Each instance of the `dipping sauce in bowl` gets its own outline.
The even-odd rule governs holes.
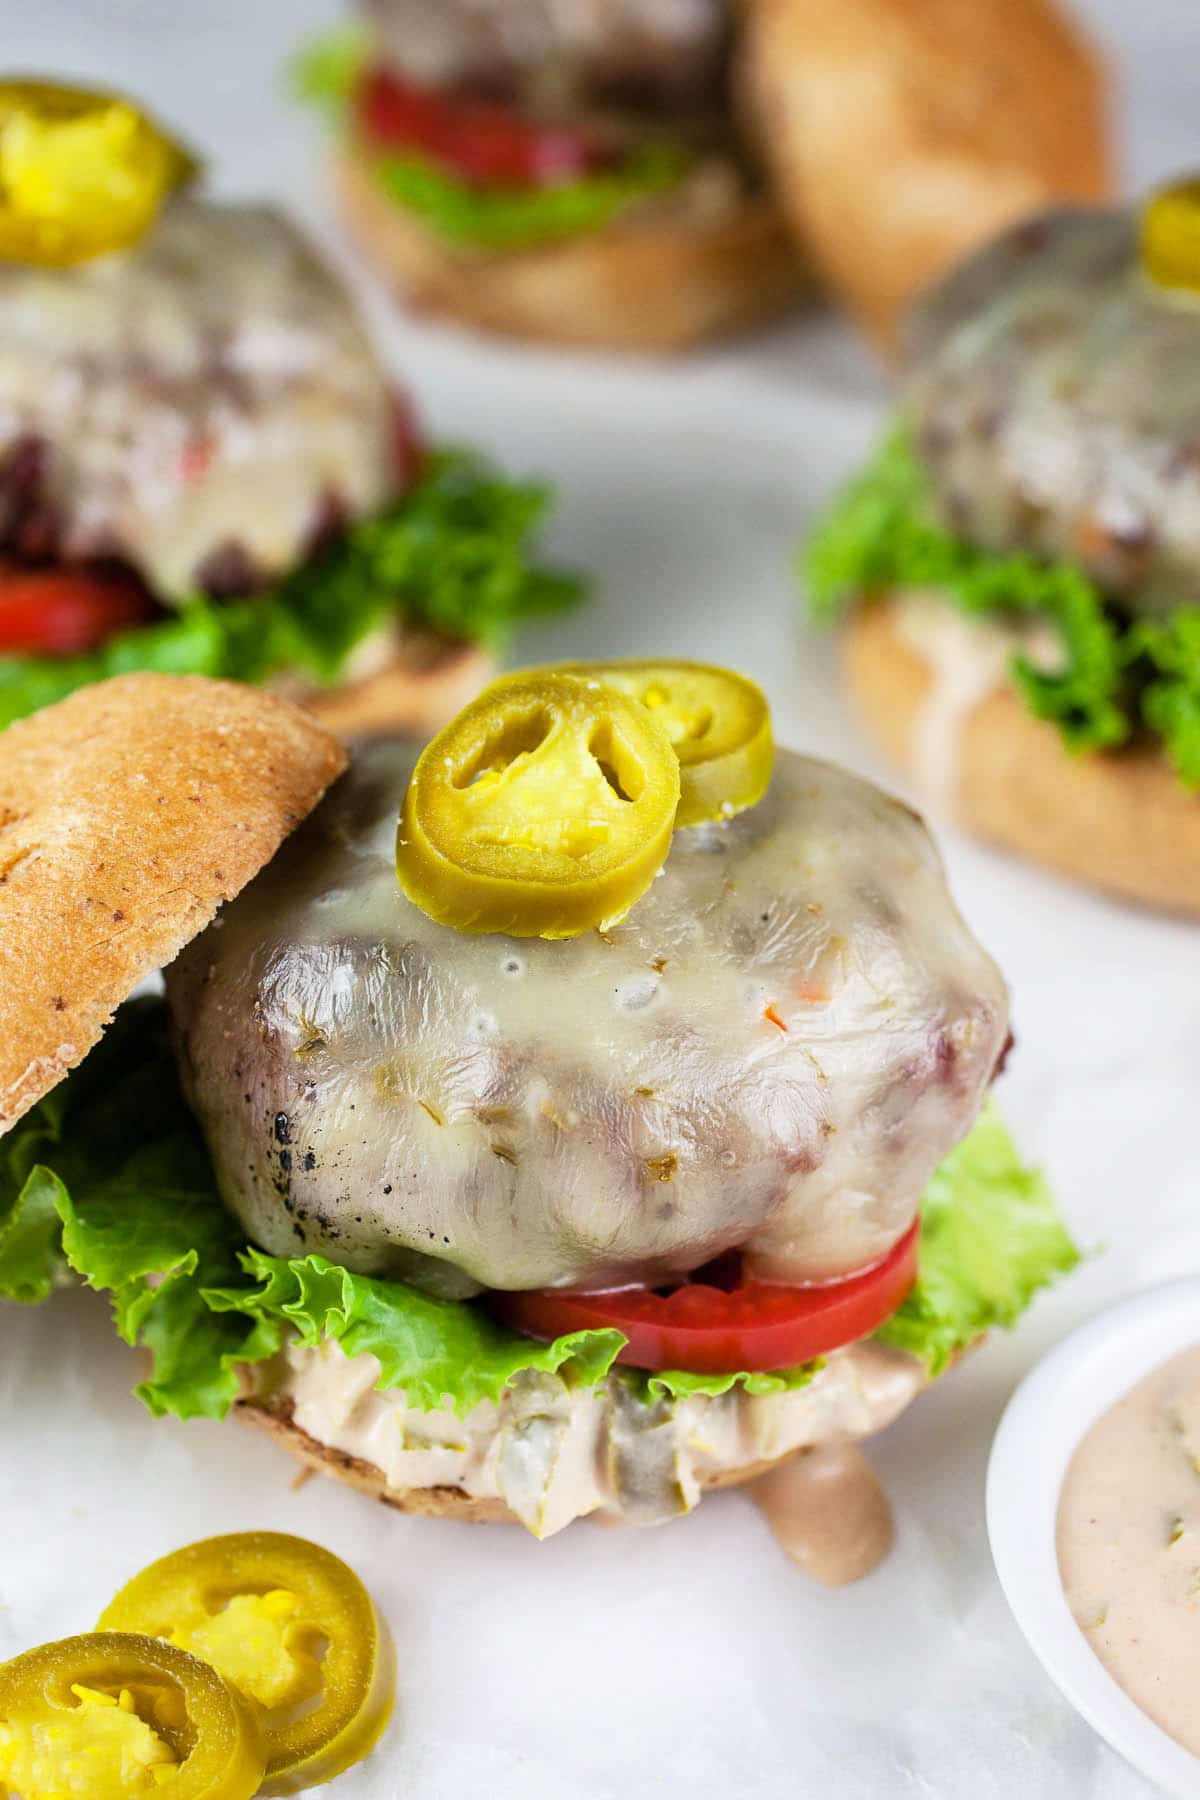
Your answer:
[[[1161,1419],[1163,1399],[1172,1407],[1191,1386],[1200,1355],[1200,1279],[1198,1272],[1143,1290],[1101,1311],[1066,1336],[1029,1371],[1008,1403],[993,1442],[987,1481],[987,1523],[997,1574],[1014,1615],[1034,1652],[1066,1698],[1110,1745],[1174,1800],[1200,1800],[1200,1755],[1183,1740],[1190,1729],[1162,1711],[1166,1686],[1153,1680],[1135,1690],[1133,1672],[1108,1661],[1094,1626],[1107,1601],[1114,1630],[1127,1571],[1122,1547],[1130,1532],[1151,1545],[1151,1566],[1173,1531],[1171,1517],[1184,1511],[1176,1489],[1200,1502],[1200,1484],[1193,1486],[1183,1459],[1166,1456],[1168,1475],[1160,1481],[1153,1429],[1148,1454],[1135,1434],[1096,1456],[1102,1479],[1094,1485],[1078,1471],[1114,1418],[1129,1404]],[[1103,1593],[1085,1578],[1086,1593],[1078,1590],[1075,1560],[1062,1558],[1058,1544],[1077,1527],[1100,1549]],[[1200,1613],[1192,1613],[1187,1655],[1163,1653],[1192,1683],[1192,1712],[1200,1673]],[[1144,1642],[1132,1648],[1141,1666],[1173,1683],[1176,1671]],[[1168,1427],[1162,1445],[1178,1448],[1177,1435]]]
[[[1056,1538],[1059,1569],[1068,1605],[1086,1640],[1110,1674],[1145,1713],[1188,1750],[1200,1756],[1200,1344],[1158,1366],[1096,1420],[1073,1453],[1059,1497]]]

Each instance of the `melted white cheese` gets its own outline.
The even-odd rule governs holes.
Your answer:
[[[211,1148],[222,1195],[254,1242],[282,1256],[317,1251],[358,1272],[396,1277],[444,1293],[665,1280],[740,1246],[754,1273],[788,1282],[842,1274],[880,1259],[909,1226],[932,1169],[973,1125],[1007,1031],[1007,994],[998,971],[957,917],[930,837],[910,810],[839,770],[780,751],[768,798],[726,825],[677,832],[665,868],[619,927],[561,942],[462,934],[434,922],[402,895],[394,871],[396,815],[411,767],[411,751],[383,745],[362,758],[268,868],[174,964],[167,985],[182,1037],[189,1094]]]
[[[127,252],[64,270],[0,265],[0,456],[20,440],[38,439],[48,448],[42,500],[54,513],[60,553],[70,557],[117,553],[135,565],[164,598],[188,593],[205,558],[232,540],[264,577],[282,572],[307,548],[324,506],[335,499],[347,516],[379,506],[393,488],[389,387],[343,290],[291,225],[272,209],[219,204],[184,197],[171,203],[147,238]]]

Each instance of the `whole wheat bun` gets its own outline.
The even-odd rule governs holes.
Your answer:
[[[1141,745],[1112,753],[1074,754],[1066,748],[1055,727],[1032,716],[1013,688],[1002,684],[968,714],[960,738],[954,814],[975,835],[1125,899],[1170,912],[1200,916],[1200,797],[1186,792],[1157,748]],[[934,676],[927,662],[902,635],[885,600],[860,607],[851,618],[842,640],[845,685],[863,724],[885,755],[911,777],[918,722]]]
[[[505,252],[478,251],[446,245],[380,188],[367,155],[351,144],[339,150],[333,171],[338,195],[352,234],[413,307],[487,332],[572,346],[651,352],[681,351],[704,340],[745,329],[779,313],[810,284],[782,211],[767,195],[758,196],[710,215],[704,207],[658,205],[601,230],[555,244]]]
[[[251,688],[197,677],[141,673],[91,685],[0,733],[0,1132],[5,1132],[95,1046],[118,1006],[140,980],[170,961],[257,872],[316,803],[346,763],[343,750],[323,725],[286,701]]]
[[[383,1472],[375,1464],[319,1442],[295,1423],[290,1399],[244,1399],[236,1402],[235,1412],[240,1421],[260,1428],[310,1470],[339,1480],[366,1496],[401,1511],[422,1516],[450,1518],[469,1523],[522,1523],[499,1498],[476,1498],[455,1487],[445,1486],[401,1490],[390,1487]],[[708,1490],[741,1486],[803,1451],[790,1451],[780,1458],[757,1461],[744,1467],[705,1474],[701,1478],[701,1487]]]
[[[305,707],[329,729],[346,738],[386,735],[429,737],[450,721],[492,677],[493,663],[478,646],[416,637],[405,641],[398,655],[381,670],[332,688],[311,688],[302,683],[280,682],[275,689]]]
[[[780,0],[743,0],[742,78],[781,200],[819,274],[883,351],[892,351],[903,307],[930,281],[1009,224],[1058,200],[1101,202],[1113,186],[1105,65],[1053,0]]]

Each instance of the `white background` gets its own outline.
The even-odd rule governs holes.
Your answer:
[[[840,1595],[813,1590],[780,1559],[757,1512],[738,1494],[710,1498],[689,1521],[642,1535],[581,1525],[541,1547],[520,1532],[403,1519],[322,1481],[291,1491],[292,1465],[266,1441],[232,1426],[154,1424],[127,1393],[135,1372],[94,1297],[62,1296],[44,1309],[0,1315],[0,1656],[90,1625],[115,1586],[153,1555],[210,1532],[268,1525],[313,1536],[353,1561],[388,1611],[400,1650],[400,1712],[379,1754],[330,1790],[351,1800],[459,1800],[464,1791],[502,1800],[624,1800],[644,1795],[1063,1800],[1135,1800],[1148,1792],[1059,1700],[1017,1635],[991,1573],[981,1514],[986,1447],[1007,1394],[1043,1348],[1110,1297],[1200,1264],[1195,1150],[1200,1066],[1200,936],[1195,928],[1137,915],[949,836],[945,848],[961,906],[1011,977],[1018,1042],[1001,1094],[1025,1151],[1043,1162],[1092,1261],[1005,1341],[994,1341],[875,1446],[900,1524],[897,1551],[877,1576]],[[387,352],[412,383],[434,433],[487,445],[513,469],[550,473],[562,490],[553,548],[598,576],[593,608],[522,641],[522,657],[663,651],[739,663],[767,687],[781,739],[883,776],[837,699],[830,646],[805,632],[789,577],[790,549],[811,513],[869,444],[883,414],[884,389],[845,327],[814,315],[760,341],[665,369],[520,352],[400,321],[347,257]],[[0,42],[8,66],[105,80],[146,96],[207,154],[219,189],[283,197],[333,246],[318,129],[281,97],[284,55],[331,16],[330,0],[0,0]],[[1118,54],[1125,107],[1126,178],[1141,185],[1194,157],[1199,19],[1192,0],[1094,0],[1084,9]]]

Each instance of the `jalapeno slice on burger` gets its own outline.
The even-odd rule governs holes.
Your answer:
[[[133,244],[148,230],[168,196],[195,173],[195,160],[126,99],[88,89],[41,81],[0,82],[0,261],[61,266],[84,261]]]
[[[681,765],[681,797],[675,824],[681,827],[730,817],[761,801],[769,785],[774,757],[770,713],[763,692],[748,678],[726,668],[683,660],[632,660],[565,665],[568,671],[624,693],[641,703],[667,734]]]
[[[1158,286],[1200,295],[1200,176],[1193,176],[1169,185],[1152,196],[1142,210],[1140,225],[1140,244],[1142,263],[1147,273]]]
[[[266,1760],[266,1792],[287,1793],[328,1781],[367,1754],[386,1726],[394,1699],[394,1664],[390,1637],[361,1581],[345,1563],[317,1545],[283,1533],[251,1532],[207,1539],[164,1557],[133,1578],[104,1610],[101,1628],[134,1631],[168,1642],[206,1661],[261,1711]]]
[[[0,1667],[0,1788],[28,1800],[56,1800],[65,1795],[86,1796],[86,1800],[133,1800],[134,1796],[169,1791],[174,1800],[248,1800],[261,1789],[265,1757],[255,1712],[216,1669],[173,1645],[145,1635],[106,1630],[40,1646]]]
[[[400,885],[411,900],[433,919],[468,933],[504,933],[519,937],[568,938],[618,923],[650,885],[668,853],[680,795],[679,762],[667,736],[642,707],[615,690],[566,673],[542,672],[506,679],[490,687],[433,740],[419,759],[408,788],[398,835],[396,863]]]

